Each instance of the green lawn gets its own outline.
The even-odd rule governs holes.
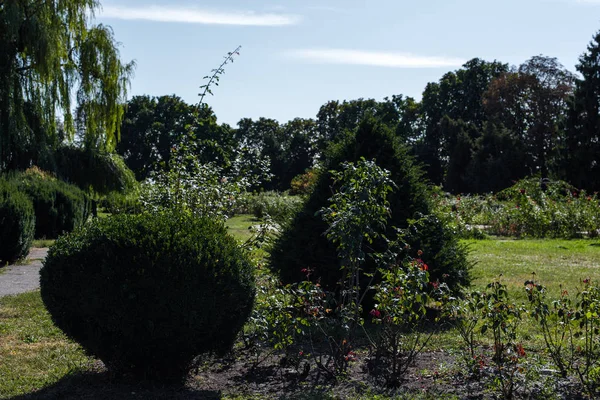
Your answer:
[[[226,225],[230,234],[236,238],[241,241],[245,241],[251,237],[252,237],[252,233],[249,228],[252,226],[261,223],[252,215],[244,214],[242,215],[234,216],[226,221]]]
[[[42,303],[39,291],[14,296],[0,297],[0,398],[8,398],[19,394],[28,393],[54,383],[61,379],[68,373],[84,369],[91,361],[84,355],[79,346],[66,339],[60,330],[54,326]]]
[[[511,240],[500,240],[465,241],[469,246],[471,252],[470,257],[476,264],[472,272],[474,288],[481,288],[502,274],[501,281],[507,285],[512,293],[524,299],[523,285],[526,280],[530,280],[535,271],[535,279],[547,287],[551,294],[557,296],[560,292],[560,286],[567,290],[572,291],[581,286],[581,280],[589,278],[596,282],[600,281],[600,240],[579,240],[543,239]]]

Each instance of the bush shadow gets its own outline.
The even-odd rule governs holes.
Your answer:
[[[203,400],[220,400],[223,394],[219,391],[194,389],[183,385],[163,385],[155,383],[129,383],[113,381],[108,372],[82,372],[65,376],[59,381],[36,392],[12,397],[11,400],[47,400],[62,399],[109,400],[116,399],[129,400],[150,399]]]

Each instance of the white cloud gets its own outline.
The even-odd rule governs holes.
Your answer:
[[[259,26],[279,26],[292,25],[298,23],[301,18],[297,16],[273,13],[261,13],[237,11],[236,12],[212,11],[193,8],[154,6],[135,7],[115,6],[105,5],[102,11],[98,12],[98,16],[106,18],[112,18],[128,20],[146,20],[150,21],[207,24],[232,25]]]
[[[466,60],[451,57],[429,56],[414,55],[409,53],[368,51],[339,49],[299,49],[286,52],[287,57],[320,63],[333,64],[345,64],[374,66],[398,68],[435,68],[460,66],[466,62]]]

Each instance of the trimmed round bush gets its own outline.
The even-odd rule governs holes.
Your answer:
[[[197,219],[178,213],[146,215],[118,215],[99,220],[58,239],[51,248],[41,271],[41,292],[42,298],[56,325],[91,354],[104,362],[108,369],[120,376],[161,381],[177,381],[184,378],[198,355],[211,352],[222,355],[229,350],[252,310],[255,292],[252,266],[246,254],[226,231],[222,223],[203,218]]]
[[[41,238],[54,239],[65,232],[69,232],[76,228],[81,227],[88,219],[91,209],[91,204],[84,192],[75,186],[59,180],[37,170],[29,170],[24,173],[17,174],[13,179],[18,186],[20,191],[24,192],[31,200],[33,204],[36,218],[35,229],[35,238]]]
[[[35,220],[33,205],[27,196],[19,191],[15,185],[0,178],[0,266],[7,263],[11,263],[27,255],[34,236]]]
[[[328,227],[318,212],[323,207],[329,206],[329,199],[336,188],[329,171],[338,170],[344,161],[356,162],[362,157],[369,160],[375,159],[378,166],[389,171],[397,187],[388,197],[392,217],[387,221],[388,238],[395,238],[394,228],[409,228],[410,220],[431,214],[430,193],[422,173],[408,152],[391,130],[371,116],[362,121],[354,132],[350,133],[339,143],[332,145],[328,150],[324,166],[310,195],[303,208],[284,229],[271,250],[270,266],[285,284],[305,280],[304,268],[311,268],[314,279],[319,279],[323,287],[335,291],[341,278],[340,266],[335,247],[323,234]],[[431,280],[445,281],[454,291],[469,284],[469,265],[466,258],[466,251],[438,218],[429,217],[418,230],[413,228],[408,238],[413,257],[417,258],[418,249],[423,251],[422,259],[428,264]],[[370,248],[364,248],[365,252],[382,251],[386,246],[382,243],[374,243]],[[366,263],[364,272],[375,272],[375,265]]]

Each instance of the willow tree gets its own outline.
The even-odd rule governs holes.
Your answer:
[[[0,0],[0,171],[22,167],[31,161],[24,150],[42,141],[51,145],[56,143],[59,129],[71,138],[77,130],[109,150],[113,148],[118,138],[127,86],[134,64],[121,62],[117,43],[110,27],[91,24],[94,13],[100,5],[97,0]]]

